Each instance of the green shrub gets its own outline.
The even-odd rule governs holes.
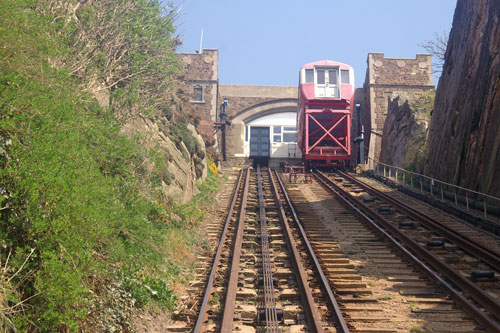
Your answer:
[[[154,301],[158,304],[162,305],[170,311],[174,311],[177,298],[172,290],[167,285],[163,279],[147,277],[142,280],[131,273],[126,273],[124,276],[124,281],[123,285],[126,290],[130,292],[140,305],[144,305]]]
[[[12,252],[0,251],[0,262],[5,263],[8,256],[10,269],[15,272],[22,268],[22,272],[0,287],[9,291],[7,297],[12,303],[23,303],[22,311],[3,314],[3,322],[14,325],[21,331],[79,331],[88,316],[99,316],[91,305],[117,302],[102,285],[107,284],[128,290],[140,305],[155,303],[169,310],[174,308],[176,298],[168,285],[181,274],[169,253],[175,253],[175,246],[169,242],[175,231],[181,245],[195,244],[197,238],[192,229],[203,217],[202,203],[213,197],[214,186],[200,185],[202,192],[188,204],[176,205],[150,188],[144,189],[143,183],[170,183],[173,177],[167,172],[170,156],[156,147],[148,154],[142,147],[143,136],[129,138],[121,134],[118,117],[134,110],[143,110],[151,116],[163,112],[168,118],[168,111],[159,107],[167,83],[162,81],[157,90],[153,89],[161,78],[166,81],[177,70],[172,49],[173,43],[171,18],[160,11],[155,1],[125,1],[132,7],[118,6],[124,1],[107,0],[82,3],[75,14],[80,21],[67,20],[64,13],[56,12],[65,8],[53,1],[5,0],[0,2],[0,199],[0,250],[6,248]],[[91,55],[88,66],[77,70],[82,63],[75,56],[75,51],[87,52],[87,48],[75,49],[81,41],[74,39],[93,28],[106,29],[97,24],[108,16],[110,24],[116,24],[119,18],[111,17],[114,10],[126,10],[123,19],[128,20],[121,31],[128,40],[131,48],[149,40],[156,45],[155,51],[162,50],[160,58],[150,60],[146,51],[137,48],[122,56],[128,60],[113,67],[106,67],[109,53],[101,51]],[[86,81],[107,76],[113,82],[110,107],[100,108],[91,95],[85,93]],[[197,151],[183,119],[178,125],[168,127],[178,146],[183,142],[193,151]],[[144,36],[143,24],[147,24],[156,35]],[[143,166],[145,158],[154,165],[154,172]],[[135,75],[133,80],[119,79],[144,70],[144,75]],[[165,217],[176,216],[172,223],[166,223]],[[99,45],[108,43],[94,36]]]

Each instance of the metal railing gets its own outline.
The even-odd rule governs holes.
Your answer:
[[[368,167],[374,174],[388,179],[399,185],[413,189],[419,189],[421,193],[429,193],[431,197],[441,199],[441,201],[449,200],[454,202],[457,207],[462,207],[470,212],[472,208],[476,210],[482,210],[485,218],[487,218],[488,214],[500,216],[500,198],[495,197],[490,195],[455,185],[427,176],[383,163],[368,157]]]

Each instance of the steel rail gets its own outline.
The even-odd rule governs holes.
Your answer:
[[[431,217],[388,195],[376,189],[341,171],[337,171],[341,176],[346,178],[360,186],[373,195],[378,196],[382,198],[398,208],[401,211],[410,217],[416,220],[419,220],[431,228],[440,233],[445,237],[459,245],[468,252],[479,258],[496,270],[500,272],[500,257],[496,253],[461,234],[457,233],[447,226]]]
[[[319,182],[340,200],[353,210],[354,213],[390,241],[394,247],[407,256],[414,265],[418,266],[432,280],[452,294],[459,303],[480,323],[493,332],[500,332],[500,325],[493,319],[467,299],[464,295],[434,271],[416,256],[417,255],[423,258],[432,266],[443,274],[445,278],[452,282],[460,288],[472,298],[491,313],[499,318],[500,306],[498,302],[485,292],[448,265],[400,231],[380,215],[374,212],[365,205],[354,199],[348,194],[342,195],[345,192],[327,177],[320,173],[316,172],[312,174]],[[415,255],[403,246],[396,238],[400,239],[406,246],[416,254]],[[392,233],[394,237],[377,224],[377,222]]]
[[[243,170],[241,170],[238,176],[237,180],[232,196],[231,202],[225,221],[224,226],[213,263],[210,275],[208,280],[206,289],[196,324],[194,332],[198,333],[201,329],[203,324],[207,321],[208,317],[207,308],[208,303],[212,297],[213,285],[219,264],[221,254],[223,246],[225,242],[226,237],[228,228],[233,214],[233,210],[238,196],[238,190],[240,186],[243,174]]]
[[[292,264],[294,266],[296,279],[299,283],[298,286],[301,297],[307,306],[304,307],[306,317],[309,329],[313,332],[324,332],[317,306],[314,301],[313,293],[308,283],[306,273],[296,243],[292,234],[284,208],[279,196],[277,186],[272,174],[272,172],[269,168],[268,172],[275,202],[277,206],[282,228],[286,239],[288,248],[293,257]]]
[[[241,198],[240,211],[238,218],[238,228],[236,234],[233,250],[233,259],[231,262],[231,272],[229,275],[229,281],[227,286],[226,299],[224,306],[224,312],[222,319],[221,332],[225,333],[229,333],[233,331],[234,304],[236,299],[236,290],[238,286],[238,273],[240,269],[240,265],[241,245],[243,241],[243,227],[245,224],[246,209],[248,193],[248,185],[250,181],[250,169],[247,169],[245,184],[243,188],[243,193]]]
[[[340,307],[337,302],[328,280],[325,275],[310,243],[300,220],[292,203],[284,185],[277,172],[278,171],[274,171],[281,190],[288,206],[292,214],[293,220],[298,227],[300,236],[306,246],[309,256],[312,260],[320,278],[320,282],[326,293],[325,297],[334,313],[338,326],[337,328],[338,332],[348,333],[349,329],[342,314]],[[284,226],[286,226],[286,233],[291,242],[294,242],[284,209],[283,205],[279,199],[278,190],[273,178],[271,177],[274,193],[275,191],[276,204],[279,206],[280,216]],[[322,332],[324,331],[319,318],[319,314],[313,314],[316,308],[311,294],[306,296],[313,321],[318,332]],[[293,253],[296,260],[299,271],[301,281],[303,286],[306,286],[305,293],[309,287],[306,276],[302,266],[298,252],[295,245],[293,247]]]
[[[259,216],[261,249],[263,280],[264,302],[265,317],[266,327],[266,331],[270,333],[279,333],[280,331],[276,306],[276,302],[273,282],[272,267],[269,245],[269,236],[267,228],[267,224],[263,185],[263,180],[260,165],[257,168],[257,182],[258,198]]]

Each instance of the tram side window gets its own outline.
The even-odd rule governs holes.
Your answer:
[[[337,85],[338,83],[338,70],[336,69],[332,69],[334,70],[329,70],[329,84],[332,84]]]
[[[341,83],[344,84],[350,84],[349,71],[350,70],[341,70]]]
[[[312,83],[314,80],[314,70],[312,69],[305,69],[305,83]]]
[[[317,84],[325,84],[325,71],[323,70],[317,70],[317,74],[316,72],[317,78]]]

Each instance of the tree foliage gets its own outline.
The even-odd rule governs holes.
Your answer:
[[[51,17],[50,23],[55,27],[53,32],[61,37],[69,51],[65,56],[54,59],[54,63],[67,67],[71,75],[80,79],[86,90],[94,94],[102,93],[111,95],[115,100],[110,105],[123,116],[126,110],[129,115],[132,110],[138,112],[158,108],[169,103],[167,91],[172,86],[173,75],[181,70],[174,52],[180,41],[174,34],[174,8],[169,5],[163,6],[156,0],[88,0],[84,1],[44,0],[37,4],[38,10]]]

